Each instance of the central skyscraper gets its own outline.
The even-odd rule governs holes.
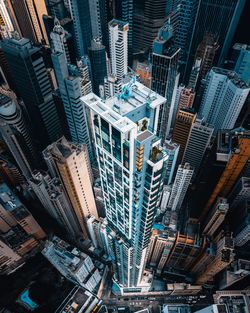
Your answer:
[[[92,93],[82,98],[83,103],[90,111],[90,118],[94,132],[96,151],[107,217],[107,229],[110,253],[115,270],[115,278],[122,292],[131,291],[143,291],[149,288],[151,284],[145,279],[149,276],[144,270],[153,221],[161,198],[167,155],[165,150],[160,145],[160,139],[156,137],[159,113],[166,100],[165,98],[155,93],[140,83],[132,81],[123,87],[123,92],[116,97],[112,97],[104,102]]]

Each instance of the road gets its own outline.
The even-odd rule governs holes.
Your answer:
[[[130,308],[131,312],[139,311],[140,309],[151,308],[153,313],[159,313],[159,307],[165,304],[188,304],[199,307],[204,307],[209,305],[213,303],[213,299],[209,297],[201,296],[174,296],[176,295],[170,296],[165,296],[143,297],[138,295],[138,297],[123,297],[111,298],[103,301],[107,308],[113,312],[118,312],[114,309],[117,307],[126,307]]]

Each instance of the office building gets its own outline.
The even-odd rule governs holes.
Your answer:
[[[53,52],[64,53],[66,57],[67,62],[70,63],[71,63],[72,59],[70,53],[70,42],[71,44],[73,43],[69,41],[72,37],[62,26],[57,18],[54,19],[54,25],[53,30],[54,31],[50,32],[50,36],[51,48]]]
[[[0,132],[5,143],[12,155],[15,161],[23,175],[26,179],[30,178],[31,174],[35,161],[35,154],[28,127],[22,112],[19,104],[16,99],[11,98],[0,93]]]
[[[250,139],[249,132],[242,129],[236,129],[232,130],[227,130],[219,132],[218,141],[217,159],[226,163],[226,166],[220,177],[203,210],[201,218],[205,216],[210,208],[213,204],[217,196],[227,197],[238,178],[242,170],[246,164],[249,158],[250,150]]]
[[[211,211],[204,225],[203,234],[210,237],[214,235],[218,229],[225,219],[225,217],[229,209],[229,204],[227,203],[227,199],[219,197],[216,202]]]
[[[226,306],[223,304],[213,304],[209,306],[207,306],[207,307],[197,311],[194,312],[198,313],[226,313],[228,312]]]
[[[167,290],[172,293],[169,294],[172,296],[183,296],[188,295],[186,296],[195,295],[201,292],[202,288],[202,286],[197,285],[193,285],[185,283],[174,283],[172,284],[167,284]]]
[[[91,292],[95,290],[95,289],[101,280],[101,277],[98,269],[96,269],[93,262],[91,258],[77,248],[72,246],[59,238],[55,236],[50,240],[46,241],[44,249],[43,248],[42,253],[48,260],[63,276],[72,281]]]
[[[217,55],[214,62],[220,66],[222,65],[226,58],[234,37],[240,17],[246,1],[244,0],[222,0],[218,1],[208,0],[201,0],[198,9],[194,24],[193,25],[193,31],[191,37],[189,40],[188,57],[188,61],[186,66],[185,73],[186,80],[188,80],[191,68],[194,61],[196,51],[198,46],[202,41],[207,33],[215,36],[217,42],[219,47],[217,51]]]
[[[235,71],[244,82],[249,85],[250,83],[250,46],[245,44],[237,43],[232,47],[232,48],[231,52],[227,61],[226,62],[226,67],[233,71]]]
[[[110,75],[104,78],[104,82],[103,93],[104,93],[103,98],[101,95],[101,98],[107,99],[114,96],[119,94],[122,92],[122,88],[123,84],[122,85],[122,80],[118,79],[117,77],[113,75]]]
[[[93,91],[92,90],[91,77],[90,79],[91,73],[90,64],[89,60],[87,56],[85,56],[76,61],[78,67],[70,66],[69,67],[69,71],[70,75],[75,76],[79,75],[80,79],[80,88],[82,95],[85,95]]]
[[[235,230],[235,245],[239,247],[241,247],[249,243],[250,239],[250,202],[248,201],[246,201],[242,206],[237,213],[238,224]]]
[[[179,145],[175,143],[170,141],[166,141],[164,145],[164,147],[168,156],[166,163],[166,173],[164,183],[168,185],[172,183],[174,174],[175,172],[176,164],[178,156],[179,150]]]
[[[41,149],[45,147],[48,143],[58,139],[61,135],[61,127],[57,109],[54,102],[51,87],[46,68],[41,52],[41,48],[35,46],[27,39],[23,38],[18,40],[14,39],[5,40],[1,43],[3,51],[9,65],[11,74],[18,91],[18,93],[24,102],[29,118],[32,122],[31,128]]]
[[[91,22],[90,17],[89,0],[69,0],[72,17],[74,26],[74,33],[76,42],[77,50],[77,57],[80,58],[85,55],[88,54],[88,48],[91,44],[92,34]]]
[[[217,237],[216,242],[216,250],[212,262],[209,263],[203,271],[198,276],[196,280],[196,284],[200,284],[202,285],[208,282],[209,281],[213,281],[215,275],[225,268],[233,261],[234,257],[234,241],[232,237],[221,234],[220,233]]]
[[[164,176],[165,161],[167,156],[165,150],[160,147],[160,140],[156,136],[159,112],[161,105],[165,102],[164,98],[157,94],[152,94],[150,89],[132,80],[124,88],[122,93],[116,97],[109,98],[104,102],[94,94],[90,94],[82,98],[83,103],[90,109],[90,117],[94,131],[96,151],[106,212],[109,247],[113,264],[115,269],[115,278],[122,292],[129,290],[148,290],[150,283],[145,281],[148,276],[150,280],[150,275],[144,275],[147,252],[155,213],[160,201]]]
[[[38,43],[48,44],[48,40],[46,31],[45,26],[43,20],[43,16],[48,14],[46,6],[44,0],[23,0],[15,1],[7,0],[8,5],[11,9],[13,13],[18,24],[18,29],[20,32],[20,36],[27,38],[34,42],[40,42]]]
[[[175,241],[176,236],[176,232],[172,230],[169,228],[164,227],[164,225],[158,224],[154,224],[153,227],[152,233],[148,250],[147,262],[150,267],[152,267],[156,268],[158,273],[161,273],[164,267]]]
[[[64,300],[61,305],[57,308],[56,312],[59,313],[70,313],[74,312],[78,313],[79,312],[90,313],[92,312],[101,306],[101,300],[96,296],[92,293],[87,290],[80,288],[75,287]]]
[[[181,93],[185,88],[185,84],[184,86],[181,82],[177,88],[176,94],[175,97],[175,108],[176,106],[178,110],[179,107],[179,102]]]
[[[203,79],[205,78],[206,74],[210,71],[213,66],[217,51],[219,49],[219,45],[216,41],[216,37],[214,34],[210,33],[206,33],[203,39],[199,45],[198,45],[195,56],[195,63],[200,61],[201,61],[200,65],[199,74],[199,82]]]
[[[203,243],[197,235],[197,221],[194,221],[194,223],[189,221],[187,227],[185,234],[177,233],[175,242],[166,263],[165,268],[167,270],[172,268],[178,271],[183,271],[185,272],[189,270],[200,254],[203,248]]]
[[[150,88],[151,84],[151,66],[149,62],[147,61],[143,62],[139,62],[139,60],[136,64],[136,74],[139,78],[139,81],[145,85],[145,86]]]
[[[84,63],[84,58],[77,62],[78,66],[68,66],[65,53],[59,52],[52,52],[52,61],[54,66],[55,72],[56,77],[60,94],[63,104],[68,126],[71,139],[74,143],[79,144],[86,144],[88,148],[89,155],[91,160],[93,159],[93,155],[91,142],[90,137],[90,130],[88,125],[86,112],[80,100],[81,96],[85,95],[92,91],[92,87],[89,75],[88,65]]]
[[[101,224],[102,223],[93,216],[89,216],[87,220],[87,222],[88,232],[89,232],[92,243],[93,244],[95,248],[102,248],[102,242],[99,241],[99,229]]]
[[[202,120],[196,119],[196,121],[192,124],[184,153],[182,161],[183,164],[188,163],[192,166],[194,170],[194,174],[193,179],[195,176],[198,172],[202,161],[205,154],[206,150],[210,144],[210,142],[213,132],[213,127],[203,122]]]
[[[0,3],[0,7],[1,29],[1,33],[3,37],[8,37],[12,31],[13,32],[15,29],[15,25],[12,20],[12,18],[8,9],[8,7],[4,0],[1,0]]]
[[[181,109],[192,108],[195,96],[195,93],[192,88],[188,87],[186,87],[181,90],[178,103],[178,108]]]
[[[167,236],[164,236],[164,225],[159,224],[155,224],[154,226],[153,224],[152,232],[150,240],[149,248],[148,249],[147,264],[152,267],[157,267],[166,243]]]
[[[208,265],[213,262],[216,252],[216,245],[214,241],[208,240],[206,237],[204,240],[204,245],[203,249],[200,254],[192,265],[190,269],[190,272],[197,277],[199,275],[202,273],[204,273]]]
[[[2,182],[6,182],[10,187],[14,188],[23,184],[24,184],[25,180],[20,171],[17,167],[9,161],[1,157],[0,162],[0,177],[1,177],[0,181]]]
[[[93,216],[90,216],[87,221],[88,233],[89,231],[90,238],[94,247],[100,249],[106,253],[108,255],[109,255],[108,238],[106,229],[107,223],[106,219],[101,218],[97,219]]]
[[[160,206],[160,213],[166,213],[167,209],[168,209],[167,205],[171,194],[172,187],[169,185],[164,185],[163,188],[161,201]]]
[[[104,85],[104,79],[107,75],[106,54],[105,46],[102,45],[101,41],[97,39],[93,39],[91,42],[91,45],[88,50],[89,54],[89,58],[91,66],[92,81],[93,91],[95,94],[99,95],[100,85]]]
[[[216,292],[213,297],[216,304],[223,304],[227,307],[227,311],[238,310],[236,311],[242,310],[246,312],[250,310],[249,300],[249,296],[250,294],[249,290],[225,290],[223,291],[216,291]]]
[[[189,77],[188,86],[193,89],[192,90],[196,91],[198,88],[198,83],[201,66],[202,60],[201,58],[196,58],[196,59],[192,67],[191,72]]]
[[[233,188],[228,197],[228,201],[230,205],[230,210],[233,211],[237,211],[237,209],[241,207],[245,202],[247,200],[250,198],[250,179],[249,177],[245,177],[243,176],[237,181]]]
[[[21,226],[22,229],[29,235],[33,237],[38,240],[44,239],[46,235],[42,229],[31,214],[14,193],[12,193],[8,186],[4,183],[0,185],[0,205],[1,215],[0,230],[4,233],[8,231],[13,227],[17,225]]]
[[[1,89],[6,87],[13,91],[16,90],[16,86],[11,74],[10,67],[6,58],[3,51],[2,47],[0,47],[0,63]]]
[[[89,0],[90,18],[91,21],[92,37],[94,40],[98,38],[100,39],[104,46],[108,48],[108,20],[107,15],[106,0]]]
[[[199,4],[199,0],[187,0],[189,1],[181,0],[176,1],[172,1],[176,4],[172,7],[172,11],[167,14],[170,14],[176,11],[176,25],[174,31],[175,36],[174,39],[175,45],[179,48],[181,48],[181,53],[180,58],[181,64],[186,64],[188,56],[188,49],[194,26],[197,11]],[[169,3],[169,1],[166,2]]]
[[[61,181],[65,189],[73,207],[84,236],[87,237],[86,222],[88,216],[91,215],[98,217],[92,188],[93,179],[86,145],[76,145],[67,141],[63,136],[62,138],[57,141],[46,148],[43,152],[44,159],[48,167],[50,173],[52,177],[58,177]]]
[[[189,305],[181,304],[164,304],[162,308],[162,313],[172,313],[176,312],[187,313],[191,313],[191,307]]]
[[[48,173],[38,172],[33,172],[31,177],[29,181],[29,185],[34,193],[41,203],[45,210],[49,213],[51,217],[55,219],[62,228],[66,231],[68,235],[71,240],[76,238],[81,235],[81,227],[79,222],[75,214],[73,206],[71,203],[66,191],[65,191],[64,187],[58,178],[51,178]]]
[[[236,260],[232,262],[229,269],[224,271],[223,274],[222,278],[220,279],[219,286],[220,290],[223,290],[231,288],[235,288],[235,285],[243,283],[244,285],[244,282],[245,278],[247,282],[248,277],[246,276],[250,275],[250,261],[246,259],[236,259]]]
[[[178,80],[178,64],[180,49],[176,48],[173,43],[173,31],[172,26],[167,22],[160,30],[156,39],[154,40],[152,58],[151,89],[166,98],[167,100],[162,109],[160,113],[159,122],[159,131],[163,143],[168,136],[170,132],[170,130],[173,125],[177,111],[177,109],[174,105],[175,93],[177,92]]]
[[[236,73],[228,70],[213,67],[209,73],[206,78],[205,86],[205,90],[202,99],[201,105],[199,111],[199,116],[205,119],[206,122],[214,126],[214,130],[215,134],[219,129],[232,129],[235,125],[237,119],[248,95],[250,90],[249,86],[242,80],[239,77]]]
[[[45,0],[26,0],[26,6],[28,10],[32,25],[38,42],[49,45],[48,44],[48,40],[44,23],[43,19],[43,15],[47,15],[48,14],[45,2]],[[25,37],[24,33],[23,36]]]
[[[183,109],[178,111],[175,123],[175,126],[173,130],[173,135],[172,140],[180,146],[178,155],[177,164],[178,166],[182,161],[183,157],[187,144],[187,143],[189,136],[190,131],[193,124],[195,122],[196,116],[192,111],[186,110]]]
[[[133,34],[134,10],[134,5],[135,5],[133,0],[115,0],[114,3],[115,18],[119,20],[121,20],[129,25],[128,36],[128,62],[130,66],[132,66],[133,56]]]
[[[153,0],[144,0],[146,1],[134,0],[134,10],[133,33],[133,53],[148,53],[152,48],[152,44],[154,40],[157,36],[158,31],[164,24],[166,20],[166,0],[158,0],[157,2]]]
[[[19,264],[13,265],[15,270],[15,268],[16,268],[25,262],[28,258],[32,256],[38,252],[40,248],[39,241],[31,235],[26,233],[26,232],[20,225],[16,225],[14,226],[13,226],[8,230],[1,234],[0,238],[0,242],[4,242],[12,251],[21,257],[21,258],[18,263]],[[12,271],[13,267],[7,268],[9,267],[6,267],[2,269],[4,274]],[[1,261],[5,260],[8,255],[4,255],[4,257]],[[8,251],[4,250],[3,253],[8,253]]]
[[[48,15],[56,17],[58,20],[62,20],[67,17],[70,16],[70,11],[69,13],[66,6],[66,2],[68,1],[60,0],[45,0],[46,2],[46,6],[48,11]]]
[[[109,44],[110,52],[111,70],[111,74],[114,75],[119,79],[128,73],[128,35],[129,27],[128,23],[115,19],[109,22]]]
[[[194,170],[193,169],[188,162],[183,165],[179,165],[175,178],[172,189],[170,197],[168,203],[168,207],[173,211],[179,212],[190,183],[191,181]]]
[[[23,261],[20,255],[19,255],[12,249],[1,240],[1,236],[0,239],[0,273],[3,274],[8,274],[15,270],[15,269],[23,263]]]
[[[160,274],[164,269],[168,259],[171,251],[175,243],[176,237],[176,231],[175,231],[170,228],[168,228],[167,235],[166,235],[167,237],[164,248],[161,255],[160,259],[158,263],[157,269],[157,273]]]

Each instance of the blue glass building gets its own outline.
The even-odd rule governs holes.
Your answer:
[[[72,13],[72,17],[74,25],[74,29],[75,37],[77,44],[77,54],[78,58],[79,58],[88,53],[88,47],[91,45],[92,33],[90,14],[89,5],[89,0],[70,0]]]
[[[93,92],[98,95],[99,95],[99,86],[104,84],[104,77],[107,76],[106,54],[105,46],[100,42],[101,41],[96,40],[92,40],[91,45],[91,47],[89,47],[89,58],[91,66]]]
[[[209,32],[216,38],[219,45],[219,48],[217,52],[217,57],[215,60],[215,65],[222,65],[226,58],[237,28],[238,23],[245,4],[246,0],[200,0],[199,2],[198,9],[195,21],[188,51],[187,63],[185,68],[184,77],[185,81],[188,81],[190,72],[193,64],[196,51],[198,46],[203,39],[205,34]]]
[[[1,45],[5,56],[8,62],[11,73],[19,94],[23,100],[29,117],[32,122],[31,125],[32,129],[36,135],[36,139],[41,149],[57,139],[62,135],[62,131],[60,121],[55,103],[53,98],[51,86],[46,67],[41,52],[41,48],[33,45],[30,40],[23,38],[19,40],[11,39],[2,41]]]

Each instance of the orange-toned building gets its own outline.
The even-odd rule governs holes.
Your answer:
[[[201,219],[204,218],[207,213],[216,200],[217,196],[227,197],[238,178],[240,174],[250,157],[250,132],[245,130],[239,127],[238,129],[222,131],[218,134],[218,141],[217,160],[224,161],[228,162],[208,201],[202,213]]]

